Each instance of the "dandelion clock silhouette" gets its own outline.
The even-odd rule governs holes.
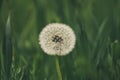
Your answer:
[[[58,56],[63,56],[69,54],[73,49],[75,45],[76,39],[74,32],[68,25],[60,23],[53,23],[49,24],[43,28],[44,29],[40,32],[39,39],[39,43],[44,52],[49,55],[53,55],[57,58],[55,59],[56,61],[56,68],[58,75],[59,80],[62,80],[62,75],[60,69]]]

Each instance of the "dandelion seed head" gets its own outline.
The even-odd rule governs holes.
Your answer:
[[[52,24],[48,24],[45,28],[44,27],[39,36],[39,43],[44,52],[50,55],[61,55],[59,56],[65,55],[71,52],[73,49],[75,45],[76,39],[75,35],[72,29],[67,25],[60,23],[50,23]]]

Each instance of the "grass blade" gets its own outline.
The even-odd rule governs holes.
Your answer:
[[[3,55],[4,67],[4,71],[6,76],[3,77],[8,79],[7,80],[11,79],[10,78],[11,67],[12,59],[12,43],[11,38],[12,40],[11,36],[11,32],[10,19],[10,15],[9,13],[7,20],[5,30],[3,41]]]

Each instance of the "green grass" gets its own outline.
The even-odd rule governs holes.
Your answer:
[[[40,47],[38,43],[38,37],[41,30],[49,23],[57,22],[64,23],[70,26],[74,31],[76,35],[77,39],[75,47],[73,51],[67,56],[59,57],[61,71],[63,80],[120,80],[120,24],[120,0],[0,0],[0,64],[1,62],[0,68],[1,74],[0,76],[1,80],[58,80],[54,56],[50,56],[44,53]],[[9,26],[7,24],[7,20],[9,13],[11,18]],[[6,28],[10,26],[11,30]],[[7,33],[11,31],[11,34]]]

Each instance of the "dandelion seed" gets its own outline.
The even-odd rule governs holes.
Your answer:
[[[62,55],[60,56],[64,55],[69,54],[67,53],[71,52],[75,45],[76,39],[75,35],[72,29],[68,26],[64,24],[58,23],[51,23],[53,24],[48,24],[42,31],[39,36],[39,45],[40,43],[42,50],[43,48],[43,51],[50,55]]]

